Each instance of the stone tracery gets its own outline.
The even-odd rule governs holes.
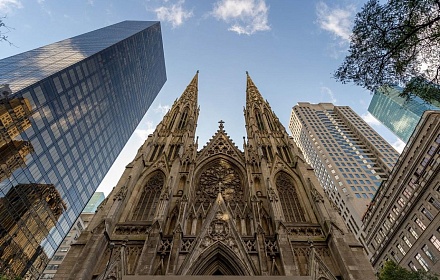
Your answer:
[[[289,175],[284,172],[280,172],[276,179],[276,185],[280,198],[281,205],[284,213],[285,220],[288,222],[304,222],[306,221],[303,208],[300,203],[298,195],[292,179]]]
[[[151,221],[154,215],[155,209],[157,205],[162,188],[164,185],[165,178],[164,174],[160,171],[156,171],[149,179],[143,189],[143,191],[132,216],[132,220],[147,221]]]
[[[196,192],[197,204],[209,205],[217,196],[220,191],[224,199],[232,205],[234,205],[239,202],[243,201],[243,194],[242,181],[236,168],[229,162],[223,159],[218,159],[201,173]]]

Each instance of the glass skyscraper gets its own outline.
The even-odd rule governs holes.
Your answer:
[[[125,21],[107,27],[0,60],[0,244],[0,274],[37,278],[60,243],[85,206],[160,90],[166,80],[160,22]]]
[[[100,204],[105,198],[105,196],[103,192],[95,192],[83,210],[83,213],[92,213],[94,214]]]
[[[432,104],[427,103],[419,97],[414,95],[407,99],[398,95],[402,92],[402,89],[396,86],[392,87],[385,87],[380,90],[375,92],[369,106],[368,111],[384,125],[388,128],[399,138],[406,143],[407,143],[425,110],[440,110],[440,108]]]

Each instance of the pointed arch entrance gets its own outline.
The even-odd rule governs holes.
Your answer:
[[[190,275],[228,275],[247,276],[252,275],[246,268],[243,262],[241,261],[239,256],[234,253],[231,249],[221,242],[217,242],[206,250],[198,257],[196,262],[192,266],[188,273]]]

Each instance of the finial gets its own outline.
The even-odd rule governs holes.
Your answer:
[[[199,70],[197,70],[196,72],[198,75],[199,71]]]
[[[224,125],[222,124],[226,123],[222,120],[220,120],[219,123],[220,124],[219,127],[221,131],[223,131]]]
[[[246,71],[246,74],[249,75],[248,71]]]

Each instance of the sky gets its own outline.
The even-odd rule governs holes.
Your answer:
[[[160,20],[161,24],[167,75],[167,81],[155,100],[98,189],[107,195],[116,184],[125,167],[134,157],[138,149],[162,118],[176,98],[180,96],[195,74],[199,69],[199,100],[200,112],[196,134],[199,138],[199,150],[203,147],[216,132],[220,120],[224,121],[225,130],[238,147],[242,149],[245,132],[243,109],[245,104],[246,74],[247,70],[260,92],[289,132],[288,124],[292,107],[299,102],[329,102],[339,105],[349,106],[401,153],[405,144],[367,112],[372,96],[371,92],[350,84],[342,84],[331,77],[347,53],[354,17],[366,1],[358,0],[123,0],[0,0],[0,13],[7,28],[2,28],[11,43],[0,42],[0,59],[33,49],[125,20]]]

